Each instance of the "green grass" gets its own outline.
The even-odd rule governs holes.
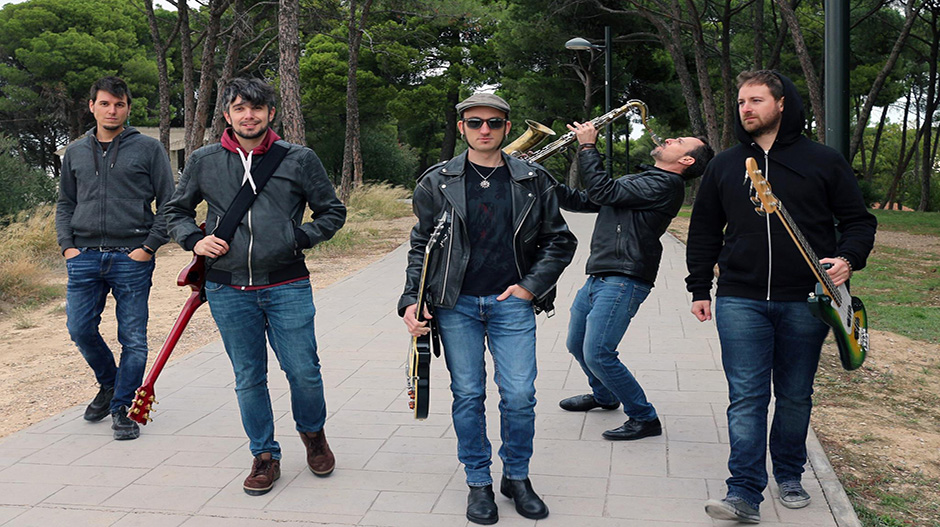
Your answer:
[[[873,209],[871,212],[878,218],[878,230],[901,231],[913,234],[940,236],[940,212],[909,212]]]

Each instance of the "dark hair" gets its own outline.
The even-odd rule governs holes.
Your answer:
[[[691,150],[685,154],[694,158],[695,162],[688,166],[683,170],[682,175],[685,180],[691,180],[701,176],[704,172],[707,165],[715,155],[714,149],[709,144],[706,138],[701,136],[696,136],[703,144]]]
[[[93,84],[90,90],[90,101],[96,101],[98,91],[103,90],[118,98],[126,96],[126,101],[129,106],[132,100],[131,93],[126,83],[121,79],[115,76],[107,76],[100,79]]]
[[[775,100],[780,100],[784,95],[784,90],[783,83],[773,70],[751,70],[741,72],[737,77],[737,90],[746,85],[751,84],[764,85],[768,87]]]
[[[228,107],[240,96],[242,100],[257,105],[262,105],[272,108],[275,106],[275,93],[274,88],[259,79],[253,78],[235,78],[226,85],[221,96],[224,103],[224,108],[227,113]]]

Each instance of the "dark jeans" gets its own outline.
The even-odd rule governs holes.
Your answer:
[[[762,493],[768,482],[766,467],[767,435],[767,416],[772,384],[776,403],[770,434],[770,450],[774,476],[778,484],[789,481],[800,481],[807,455],[805,443],[812,406],[813,384],[822,344],[830,328],[811,315],[806,302],[775,302],[723,296],[716,299],[715,317],[722,350],[722,361],[729,388],[729,406],[727,411],[730,445],[728,495],[735,495],[756,506],[763,500]]]
[[[655,409],[648,401],[643,389],[629,370],[619,359],[618,346],[634,316],[651,291],[651,285],[625,276],[596,277],[591,275],[577,294],[570,310],[567,344],[568,349],[578,362],[586,375],[596,401],[605,405],[621,401],[627,416],[638,421],[649,421],[658,417]]]
[[[70,336],[95,374],[97,382],[104,387],[115,387],[110,409],[113,413],[123,406],[130,406],[136,389],[140,386],[146,365],[148,350],[147,340],[148,304],[155,261],[139,262],[131,259],[127,254],[129,250],[102,251],[84,247],[79,255],[66,260],[68,276],[66,309],[68,329]],[[101,317],[109,291],[114,296],[119,341],[122,347],[119,366],[115,362],[113,353],[98,331]]]
[[[452,415],[458,442],[458,459],[464,464],[468,486],[482,486],[491,484],[491,444],[487,437],[484,401],[486,397],[486,374],[484,358],[484,340],[494,360],[494,379],[499,390],[500,432],[502,443],[499,453],[503,463],[503,474],[509,479],[522,480],[527,478],[535,430],[535,381],[537,372],[535,348],[535,317],[532,303],[512,296],[502,301],[496,301],[495,295],[481,297],[460,295],[453,309],[436,308],[436,313],[447,367],[450,373],[453,398]]]
[[[298,432],[317,432],[323,429],[326,416],[326,409],[314,328],[315,310],[310,283],[307,279],[260,290],[241,290],[225,285],[212,282],[206,282],[206,292],[212,315],[220,331],[225,349],[233,365],[236,383],[235,388],[243,425],[249,440],[249,447],[253,456],[269,451],[274,459],[281,459],[281,450],[274,438],[274,419],[267,382],[267,353],[266,336],[287,378],[290,388],[292,414]]]

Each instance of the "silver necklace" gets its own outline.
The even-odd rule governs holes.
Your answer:
[[[495,172],[501,165],[501,163],[494,167],[490,173],[485,176],[480,172],[472,162],[468,162],[473,170],[477,173],[482,180],[479,184],[480,188],[486,189],[490,187],[490,183],[488,182],[488,178],[492,176]]]

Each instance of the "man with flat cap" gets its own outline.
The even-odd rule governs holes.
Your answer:
[[[453,396],[452,415],[458,442],[458,459],[464,464],[469,491],[467,517],[473,523],[488,525],[499,521],[491,473],[491,444],[487,437],[484,401],[486,397],[485,349],[489,349],[494,365],[494,378],[499,390],[502,477],[499,492],[514,501],[516,512],[529,519],[546,518],[549,510],[533,489],[528,474],[535,428],[535,314],[553,309],[556,281],[573,256],[577,242],[559,212],[554,180],[541,165],[502,154],[501,148],[511,128],[508,103],[494,94],[476,93],[455,106],[460,117],[458,128],[467,143],[468,151],[430,168],[418,179],[412,202],[418,221],[412,231],[405,289],[397,306],[412,336],[428,333],[427,323],[417,319],[416,306],[421,268],[427,242],[439,218],[446,214],[448,222],[427,272],[425,285],[441,338]]]

